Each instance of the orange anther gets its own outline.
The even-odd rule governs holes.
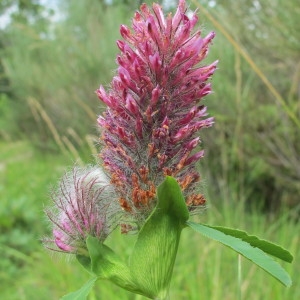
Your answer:
[[[188,197],[186,202],[187,206],[197,206],[204,205],[206,202],[206,200],[202,194],[195,194],[188,196]]]
[[[131,212],[132,210],[132,209],[129,205],[127,201],[123,198],[120,198],[119,201],[120,205],[122,208],[124,210],[128,212]]]

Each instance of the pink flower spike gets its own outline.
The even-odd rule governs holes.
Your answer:
[[[105,168],[118,195],[120,206],[125,214],[129,215],[132,223],[133,219],[139,228],[151,213],[156,204],[156,188],[164,179],[166,175],[175,177],[181,187],[190,211],[203,206],[206,200],[197,191],[197,182],[201,179],[196,165],[205,153],[199,148],[200,140],[199,133],[203,128],[210,127],[213,123],[213,118],[207,118],[206,108],[201,102],[205,96],[211,93],[211,85],[209,81],[216,69],[217,62],[207,65],[203,63],[215,34],[212,32],[202,38],[200,30],[195,29],[198,18],[196,14],[188,15],[185,0],[180,0],[175,14],[165,16],[160,5],[155,3],[150,7],[144,3],[134,15],[131,28],[122,24],[120,31],[123,41],[116,42],[120,51],[117,57],[118,70],[106,92],[101,89],[97,94],[108,107],[102,118],[98,118],[103,146],[100,154]],[[126,230],[130,230],[128,224],[123,224]]]

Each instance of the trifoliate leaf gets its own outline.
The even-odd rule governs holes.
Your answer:
[[[276,262],[262,250],[256,247],[251,246],[251,244],[229,233],[234,234],[234,229],[229,230],[225,230],[221,226],[220,230],[215,227],[213,227],[188,221],[186,224],[193,229],[198,232],[229,247],[242,255],[253,262],[261,268],[263,269],[286,286],[290,286],[292,283],[291,279],[288,273]],[[250,241],[255,241],[254,244],[258,247],[260,243],[258,238],[252,239],[251,237]],[[265,248],[266,244],[262,242],[263,248]],[[272,250],[268,252],[274,253],[277,252]],[[237,232],[237,236],[241,235]],[[267,244],[270,246],[271,243]],[[246,239],[244,235],[242,236]]]
[[[280,246],[269,241],[264,240],[257,237],[253,235],[250,235],[244,231],[239,230],[220,226],[218,226],[204,225],[211,228],[213,228],[226,234],[240,239],[250,244],[251,246],[256,247],[260,249],[266,253],[282,260],[290,263],[293,261],[293,257],[291,253],[287,250]]]

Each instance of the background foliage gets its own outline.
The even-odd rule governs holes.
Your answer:
[[[4,299],[54,299],[79,287],[89,276],[79,271],[79,266],[71,264],[62,259],[54,259],[42,249],[38,239],[48,231],[42,210],[47,201],[47,190],[63,174],[63,170],[75,161],[79,163],[93,162],[97,140],[96,117],[104,109],[94,93],[99,84],[109,84],[116,66],[115,57],[118,51],[115,42],[119,37],[119,24],[130,24],[130,18],[140,1],[114,1],[110,4],[100,0],[76,1],[67,0],[54,2],[58,5],[51,6],[51,1],[7,0],[0,3],[0,15],[11,15],[10,23],[0,29],[0,243],[2,256],[0,264],[0,289]],[[200,217],[211,224],[238,227],[283,245],[295,255],[295,263],[290,267],[291,275],[300,273],[300,266],[296,259],[299,254],[300,166],[300,49],[299,6],[297,0],[207,1],[190,0],[190,9],[198,8],[204,35],[214,29],[217,34],[206,63],[219,59],[219,68],[213,79],[214,94],[207,97],[205,101],[211,116],[216,116],[216,125],[202,134],[203,144],[207,154],[200,164],[204,180],[203,187],[209,200],[209,209]],[[171,299],[199,299],[199,293],[206,299],[234,299],[236,294],[236,255],[187,231],[183,236],[171,288]],[[241,288],[245,299],[300,299],[299,285],[295,282],[291,289],[285,289],[245,261],[243,273],[245,277]],[[117,292],[120,299],[135,299],[133,295],[122,291],[109,284],[99,285],[95,293],[104,299],[112,299]],[[133,237],[121,237],[116,233],[116,242],[125,255]],[[39,286],[38,291],[31,286]]]

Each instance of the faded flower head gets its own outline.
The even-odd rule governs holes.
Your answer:
[[[151,212],[156,203],[156,188],[163,180],[166,175],[176,177],[186,199],[186,203],[190,211],[194,211],[198,207],[204,206],[205,200],[203,195],[197,192],[196,185],[200,179],[200,175],[196,168],[196,162],[205,155],[203,150],[196,150],[200,140],[198,134],[200,129],[210,127],[213,123],[213,118],[207,118],[206,107],[200,104],[201,99],[211,92],[211,85],[207,81],[215,71],[217,62],[204,66],[199,64],[207,55],[209,46],[215,34],[211,32],[205,37],[201,37],[201,31],[193,31],[198,19],[195,13],[189,18],[186,12],[185,1],[180,0],[176,13],[164,16],[161,7],[157,4],[153,4],[152,11],[145,3],[141,6],[140,11],[135,13],[132,23],[132,30],[122,24],[120,31],[123,38],[117,44],[121,52],[117,58],[118,70],[107,92],[101,85],[96,94],[108,107],[104,114],[97,119],[102,131],[101,139],[104,145],[100,155],[105,167],[118,194],[121,207],[132,216],[136,218],[141,225]]]
[[[54,205],[45,211],[52,224],[53,237],[44,239],[45,246],[50,249],[64,252],[85,254],[85,241],[88,235],[96,237],[102,242],[116,226],[117,210],[112,197],[112,190],[108,185],[107,179],[103,171],[96,167],[88,167],[83,169],[76,167],[69,173],[65,174],[61,181],[58,189],[52,193],[52,198]]]

